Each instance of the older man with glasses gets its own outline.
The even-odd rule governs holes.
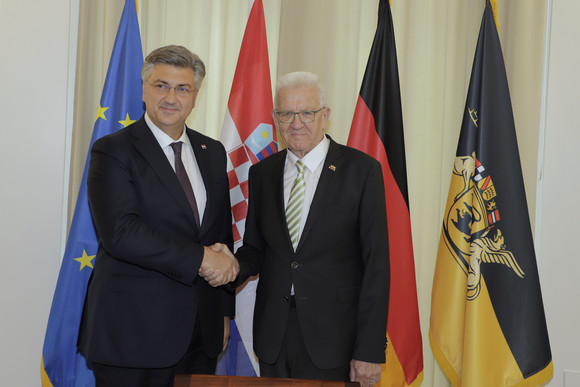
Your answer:
[[[371,157],[357,150],[338,144],[324,133],[330,114],[323,89],[315,74],[298,72],[285,75],[277,82],[273,116],[287,149],[270,156],[250,168],[249,176],[249,205],[243,245],[236,254],[240,267],[239,277],[231,286],[241,285],[248,277],[259,274],[254,316],[254,349],[259,359],[261,375],[271,377],[356,381],[367,387],[378,382],[385,359],[389,277],[389,264],[385,199],[381,165]],[[212,268],[200,273],[213,285],[219,285],[229,280]]]

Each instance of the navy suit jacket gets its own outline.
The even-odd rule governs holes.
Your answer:
[[[240,274],[236,285],[242,283],[250,276],[260,274],[257,290],[253,325],[254,349],[260,360],[271,364],[276,361],[284,338],[290,305],[289,300],[291,285],[294,284],[296,307],[301,329],[309,355],[317,367],[327,369],[348,365],[351,359],[377,363],[385,362],[385,349],[389,278],[389,262],[385,196],[381,166],[376,160],[357,150],[338,144],[332,140],[299,243],[294,253],[285,218],[283,190],[283,175],[286,156],[286,150],[277,153],[252,166],[249,173],[249,205],[243,245],[236,255],[240,263]]]
[[[223,288],[212,288],[197,274],[203,258],[204,247],[220,241],[232,247],[231,215],[225,151],[221,143],[190,129],[186,129],[207,191],[207,202],[201,228],[197,227],[191,207],[173,169],[145,121],[142,117],[138,122],[96,141],[92,148],[87,184],[89,201],[99,242],[94,268],[88,287],[79,340],[79,348],[89,361],[122,367],[157,368],[172,366],[180,360],[190,343],[195,321],[199,322],[203,333],[205,351],[212,358],[222,351],[223,342],[224,316],[234,316],[234,297]]]

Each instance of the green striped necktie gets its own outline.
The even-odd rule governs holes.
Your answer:
[[[288,228],[294,251],[296,251],[299,239],[299,235],[301,220],[301,215],[305,194],[304,165],[300,159],[296,163],[298,173],[291,190],[290,195],[286,209],[286,217]]]

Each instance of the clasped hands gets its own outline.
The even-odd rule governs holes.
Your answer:
[[[238,262],[227,246],[225,244],[217,243],[213,245],[204,247],[204,255],[198,275],[204,278],[211,286],[216,287],[226,284],[235,280],[239,272],[239,266]]]

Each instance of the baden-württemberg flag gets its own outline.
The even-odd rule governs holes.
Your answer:
[[[446,208],[444,215],[433,286],[429,338],[435,357],[454,386],[529,386],[543,384],[552,377],[553,367],[521,169],[514,122],[502,53],[491,4],[487,1],[480,30]]]
[[[87,157],[71,227],[49,316],[42,355],[41,375],[43,387],[53,386],[58,387],[94,386],[94,378],[91,370],[87,369],[85,360],[77,351],[77,339],[86,290],[87,283],[93,267],[93,259],[97,251],[97,239],[87,199],[86,180],[90,154]],[[135,1],[126,0],[115,41],[91,139],[91,145],[99,138],[123,128],[138,119],[143,113],[142,93],[140,73],[143,62],[143,57]]]

